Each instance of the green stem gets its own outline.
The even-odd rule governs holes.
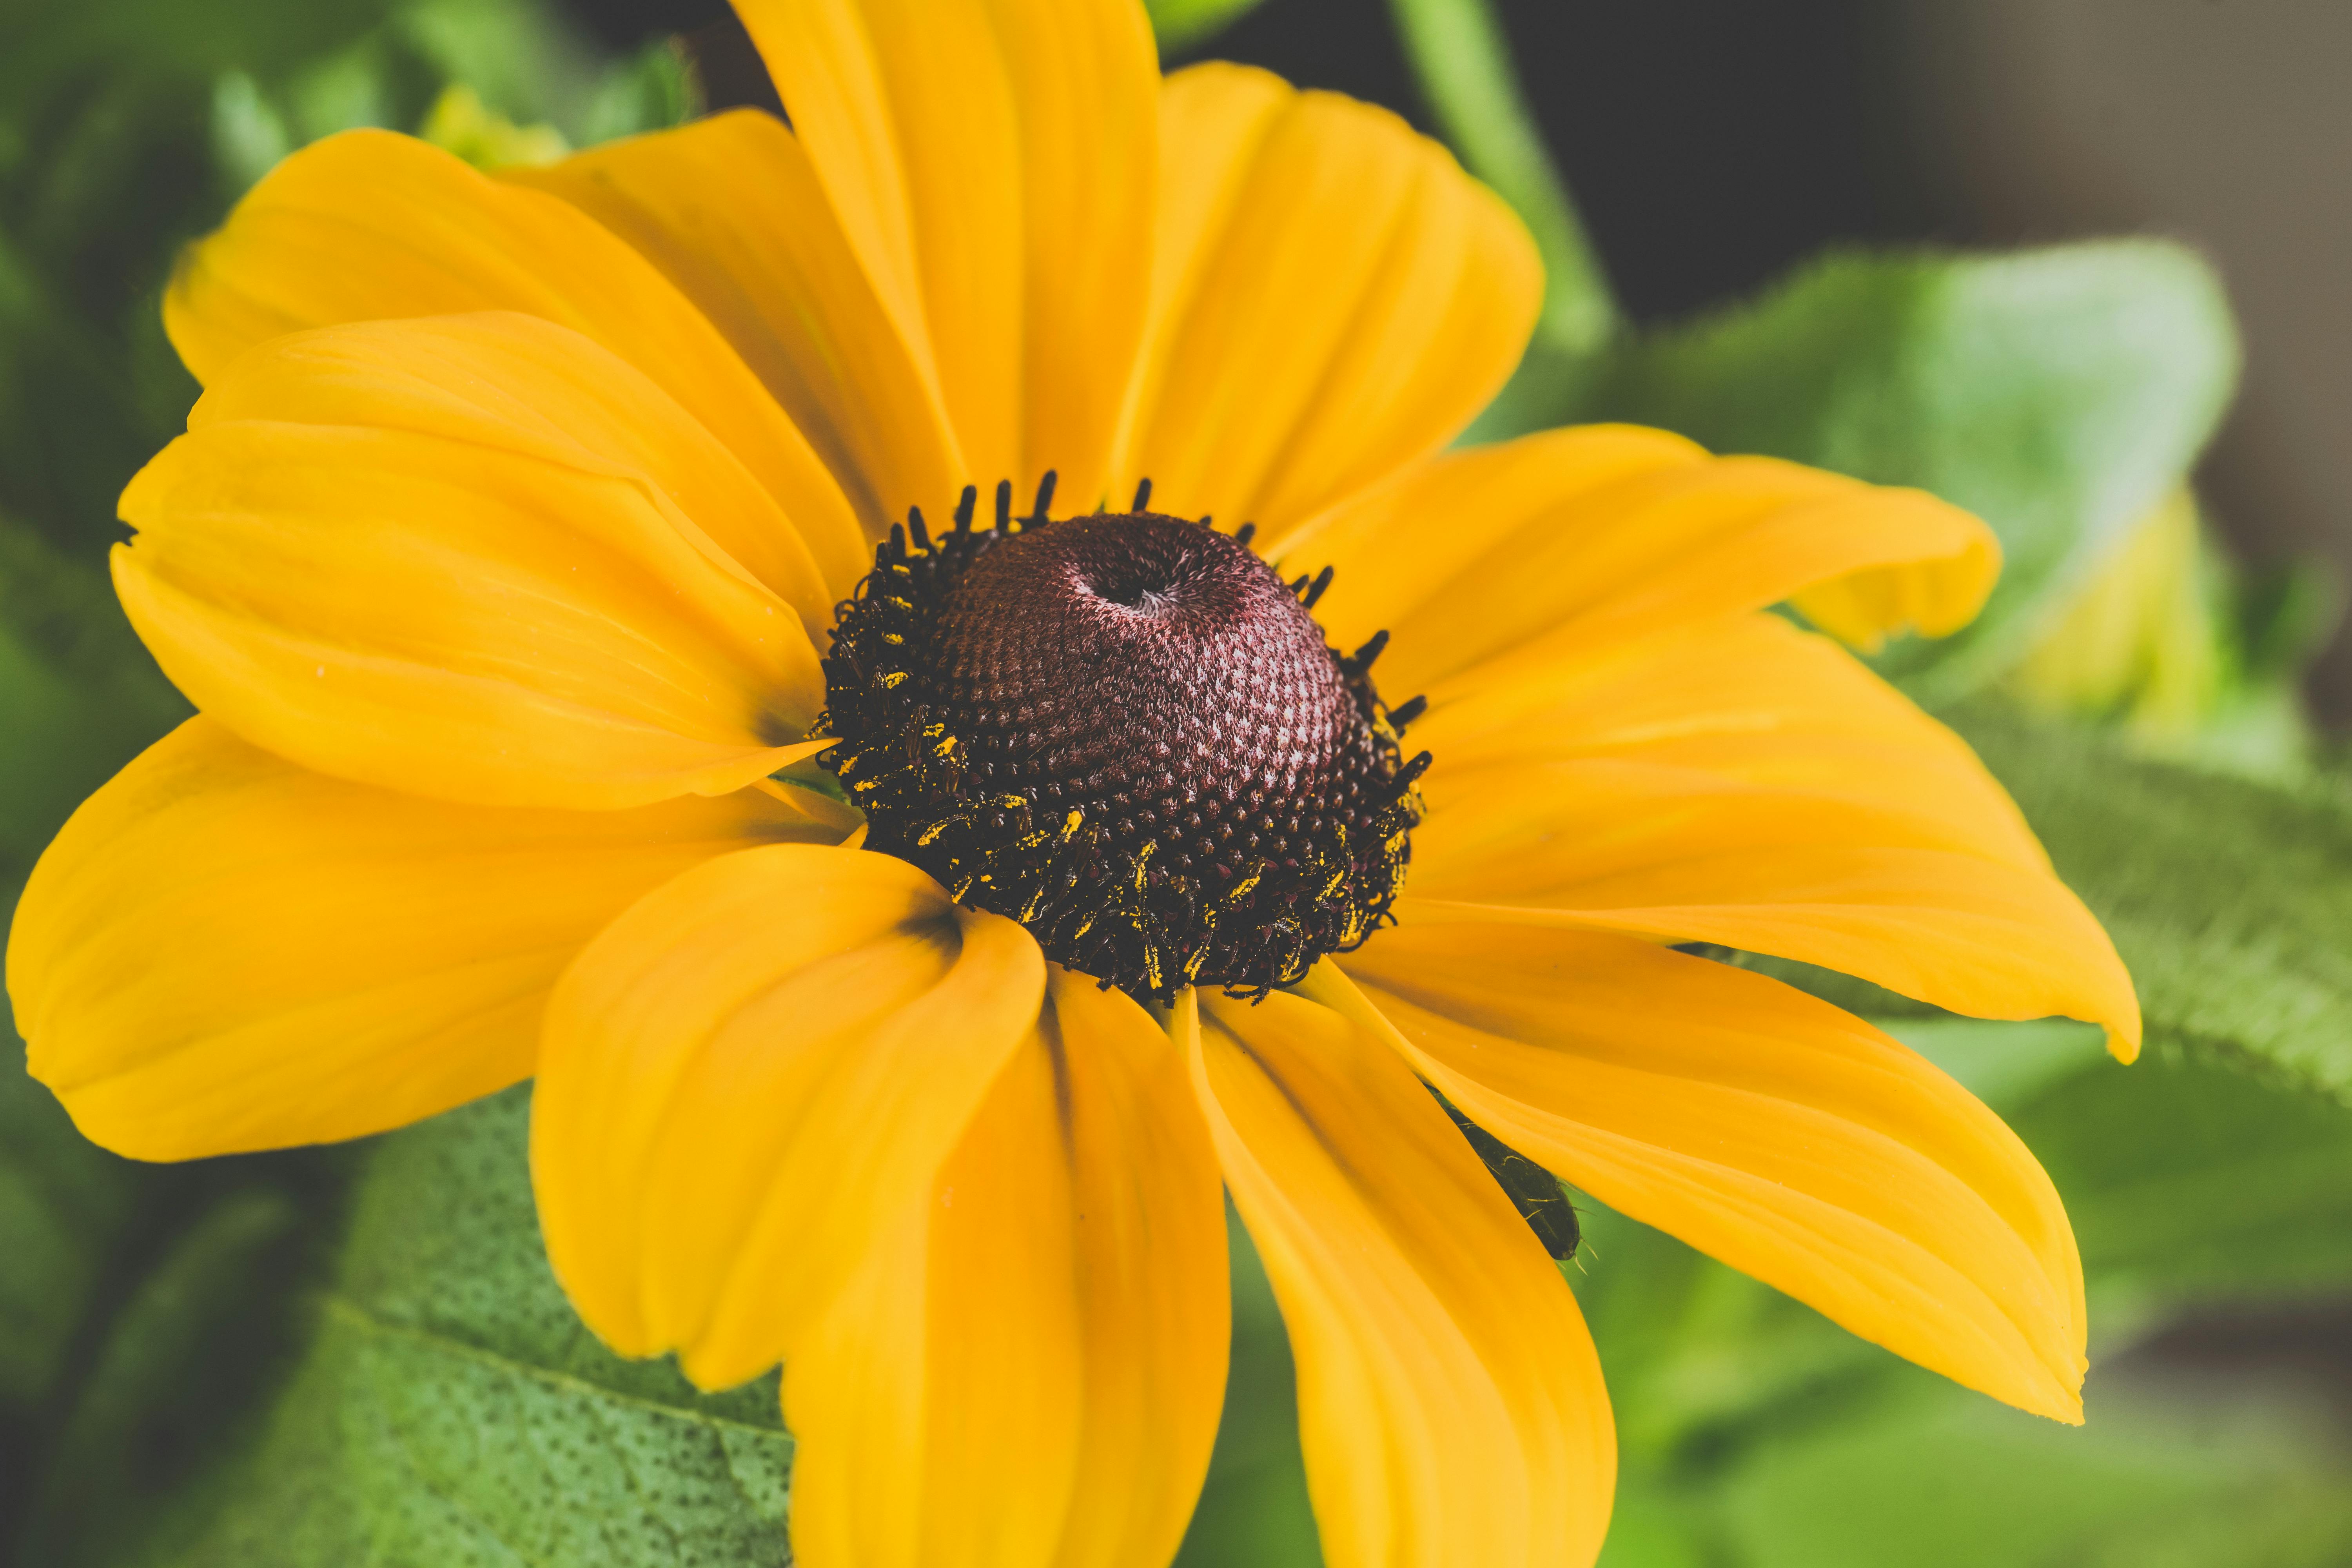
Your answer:
[[[1391,0],[1405,49],[1443,132],[1468,169],[1517,209],[1536,239],[1547,273],[1547,293],[1538,331],[1550,348],[1581,358],[1602,347],[1619,325],[1616,302],[1581,222],[1523,98],[1502,31],[1489,0]]]

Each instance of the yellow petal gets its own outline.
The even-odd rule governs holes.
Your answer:
[[[1410,924],[1507,921],[1633,934],[1664,942],[1703,942],[1819,964],[1958,1013],[2021,1020],[2058,1015],[2100,1023],[2122,1060],[2137,1055],[2141,1022],[2130,979],[2100,925],[2044,864],[1986,852],[1974,822],[1945,820],[1852,791],[1759,786],[1692,769],[1596,758],[1459,771],[1434,768],[1423,782],[1430,816],[1414,834],[1412,890],[1398,904],[1399,918]]]
[[[1485,668],[1441,684],[1411,734],[1441,762],[1433,787],[1484,769],[1560,761],[1632,763],[1697,773],[1706,780],[1848,801],[1866,809],[1923,818],[1973,852],[2046,869],[2047,858],[2006,794],[1963,742],[1827,638],[1801,631],[1778,616],[1759,612],[1622,647]],[[1565,808],[1550,823],[1571,821]]]
[[[1430,452],[1461,430],[1517,364],[1538,310],[1543,276],[1530,238],[1507,205],[1464,174],[1446,152],[1385,110],[1325,92],[1298,93],[1260,70],[1212,63],[1171,75],[1162,90],[1160,201],[1150,321],[1121,444],[1113,492],[1150,477],[1159,509],[1258,523],[1272,535]]]
[[[247,419],[393,429],[524,453],[570,468],[639,482],[673,505],[677,531],[714,553],[721,552],[798,612],[812,639],[828,631],[845,585],[829,581],[791,521],[736,456],[642,373],[578,332],[538,318],[509,311],[343,325],[274,343],[218,380],[190,416],[191,431]]]
[[[1336,1568],[1529,1568],[1590,1564],[1607,1527],[1614,1470],[1613,1435],[1597,1360],[1574,1301],[1556,1268],[1441,1108],[1391,1048],[1325,1006],[1278,992],[1255,1007],[1209,996],[1195,1024],[1186,993],[1177,1026],[1192,1042],[1195,1078],[1233,1197],[1265,1260],[1297,1354],[1302,1444],[1325,1559]]]
[[[1627,426],[1594,426],[1552,431],[1496,446],[1446,455],[1343,507],[1275,549],[1287,570],[1330,563],[1336,579],[1317,612],[1339,646],[1354,646],[1382,627],[1394,635],[1381,673],[1398,690],[1423,690],[1500,655],[1517,666],[1620,645],[1791,599],[1840,637],[1866,646],[1909,626],[1939,637],[1972,619],[1999,573],[1999,543],[1980,520],[1916,490],[1887,489],[1768,458],[1710,458],[1682,438]]]
[[[327,138],[288,157],[242,199],[223,228],[186,251],[165,298],[165,326],[187,366],[209,387],[247,350],[280,333],[350,321],[507,309],[540,316],[582,332],[641,370],[738,456],[771,492],[833,579],[846,584],[866,571],[867,552],[847,501],[812,448],[719,332],[649,262],[565,201],[482,174],[451,153],[408,137],[363,129]]]
[[[927,342],[972,479],[1009,477],[1025,489],[1045,468],[1059,468],[1067,499],[1080,510],[1101,496],[1107,456],[1145,309],[1156,136],[1153,43],[1142,5],[1127,0],[750,0],[738,9],[770,67],[837,221],[907,342]]]
[[[200,716],[158,742],[83,805],[38,862],[16,913],[7,956],[7,984],[33,1074],[56,1090],[88,1137],[134,1158],[178,1159],[354,1137],[413,1122],[531,1074],[544,1000],[559,972],[606,921],[677,872],[720,854],[769,840],[839,836],[788,804],[749,794],[598,813],[453,806],[329,779],[286,763]]]
[[[927,338],[906,338],[837,223],[802,142],[767,113],[745,110],[589,150],[548,168],[507,171],[503,177],[560,195],[590,214],[655,264],[727,337],[818,451],[856,503],[870,537],[879,537],[914,504],[934,507],[956,491],[967,470],[943,404]]]
[[[1040,1029],[1015,1054],[938,1178],[929,1206],[902,1226],[789,1368],[784,1399],[796,1446],[792,1535],[798,1562],[873,1568],[1114,1568],[1167,1562],[1174,1553],[1205,1472],[1222,1401],[1228,1332],[1223,1208],[1218,1172],[1181,1052],[1149,1016],[1127,997],[1055,967]]]
[[[549,1005],[533,1116],[532,1164],[542,1225],[556,1273],[591,1328],[625,1355],[677,1351],[687,1374],[706,1388],[738,1383],[777,1363],[856,1278],[873,1247],[918,1208],[1002,1068],[1035,1026],[1045,983],[1043,956],[1013,921],[954,907],[935,883],[904,861],[871,852],[785,845],[717,858],[655,890],[607,927],[564,973]]]
[[[467,398],[446,395],[465,363],[436,359],[426,329],[359,324],[280,339],[246,356],[191,417],[191,429],[134,478],[121,505],[139,537],[114,552],[116,584],[131,620],[169,676],[205,710],[252,742],[322,773],[468,804],[616,807],[736,788],[817,748],[800,736],[823,702],[823,680],[801,618],[716,549],[655,480],[556,439],[499,401],[529,390],[478,384]],[[370,426],[297,423],[320,411],[384,420]]]
[[[1423,1075],[1483,1127],[1594,1196],[1804,1300],[1857,1333],[1974,1388],[2056,1420],[2079,1421],[2085,1329],[2080,1262],[2059,1196],[2030,1152],[1990,1111],[1919,1056],[1857,1019],[1769,978],[1624,938],[1517,927],[1458,925],[1385,932],[1340,964],[1365,989],[1360,997],[1326,966],[1307,990],[1394,1040]]]

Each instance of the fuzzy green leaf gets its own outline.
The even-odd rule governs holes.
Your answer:
[[[1948,716],[2012,794],[2049,850],[2058,873],[2105,924],[2135,979],[2152,1041],[2352,1102],[2352,800],[2321,786],[2291,789],[2138,757],[2107,736],[2030,721],[1985,702]]]
[[[792,1444],[782,1429],[775,1377],[718,1396],[695,1394],[668,1363],[626,1363],[607,1352],[583,1328],[549,1274],[536,1225],[526,1165],[528,1089],[517,1089],[379,1142],[355,1187],[348,1239],[322,1288],[302,1298],[300,1348],[227,1456],[183,1489],[143,1530],[140,1548],[104,1561],[149,1568],[306,1568],[359,1563],[548,1568],[751,1568],[790,1562],[784,1527]]]
[[[1580,415],[1657,425],[1689,435],[1717,451],[1777,455],[1885,483],[1920,486],[1984,516],[2004,543],[2005,572],[1987,610],[1969,629],[1940,642],[1906,642],[1889,650],[1882,668],[1937,699],[1965,691],[2005,668],[2042,616],[2095,565],[2104,549],[2184,479],[2228,401],[2239,359],[2232,318],[2217,279],[2200,257],[2172,243],[2133,239],[1995,256],[1842,254],[1810,263],[1754,301],[1625,345]]]

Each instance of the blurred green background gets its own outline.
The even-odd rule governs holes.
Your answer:
[[[1171,58],[1226,52],[1386,101],[1441,135],[1529,217],[1554,279],[1538,345],[1478,436],[1591,417],[1633,418],[1950,496],[2001,531],[2011,567],[1980,625],[1947,643],[1897,645],[1880,666],[1975,742],[2132,963],[2150,1023],[2147,1060],[2116,1068],[2086,1028],[1959,1021],[1825,974],[1765,966],[1877,1018],[2008,1117],[2052,1172],[2077,1226],[2091,1282],[2095,1360],[2084,1429],[2063,1430],[1949,1387],[1669,1240],[1580,1198],[1589,1242],[1568,1271],[1602,1350],[1624,1449],[1610,1568],[2120,1564],[2315,1568],[2352,1561],[2352,783],[2305,693],[2342,597],[2308,529],[2213,526],[2264,491],[2201,465],[2241,384],[2244,340],[2225,283],[2200,250],[2143,237],[1997,252],[1870,243],[1974,230],[1865,194],[1907,178],[1871,141],[1905,58],[1868,7],[1679,5],[1486,8],[1469,0],[1165,0],[1154,9]],[[526,1089],[361,1146],[156,1168],[91,1149],[13,1060],[0,1066],[0,1549],[26,1566],[785,1563],[789,1458],[773,1381],[698,1397],[664,1364],[619,1363],[578,1327],[540,1258],[521,1151]],[[188,710],[128,632],[103,574],[122,481],[180,428],[195,390],[162,339],[157,300],[175,252],[287,151],[351,124],[419,132],[482,163],[535,161],[768,93],[740,34],[709,4],[543,5],[525,0],[0,0],[0,889],[13,890],[77,801]],[[1235,1354],[1223,1432],[1183,1563],[1297,1568],[1318,1562],[1300,1472],[1286,1347],[1260,1270],[1235,1229]],[[2006,102],[2000,49],[1979,38],[1969,89]]]

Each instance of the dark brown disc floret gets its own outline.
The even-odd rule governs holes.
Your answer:
[[[971,526],[976,494],[967,489],[952,531],[934,541],[918,512],[877,551],[875,569],[839,608],[827,658],[825,731],[841,741],[824,759],[869,820],[868,847],[901,856],[938,878],[959,901],[1021,921],[1052,959],[1141,999],[1164,1000],[1194,983],[1256,995],[1301,978],[1318,956],[1356,947],[1387,917],[1404,877],[1425,754],[1402,760],[1398,717],[1381,702],[1369,674],[1384,637],[1347,658],[1328,645],[1309,609],[1331,575],[1286,584],[1247,545],[1248,535],[1147,510],[1148,484],[1130,512],[1050,520],[1051,476],[1029,518],[1014,518],[1002,485],[992,530]]]

